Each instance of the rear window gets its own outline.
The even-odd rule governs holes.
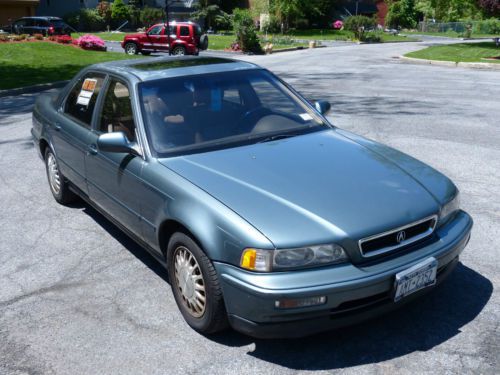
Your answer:
[[[54,20],[50,23],[55,27],[64,27],[65,25],[64,21],[62,20]]]

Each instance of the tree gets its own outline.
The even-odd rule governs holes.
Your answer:
[[[213,0],[201,0],[195,5],[196,11],[191,14],[191,19],[198,21],[202,20],[204,24],[205,29],[213,28],[216,29],[228,29],[231,25],[231,21],[229,15],[222,10],[219,5],[219,1]]]
[[[364,39],[364,34],[366,29],[370,29],[374,27],[376,23],[374,18],[372,18],[365,16],[357,15],[359,16],[351,16],[346,19],[344,23],[344,29],[348,30],[354,33],[355,38],[361,41]]]
[[[478,0],[417,0],[415,8],[427,19],[431,18],[441,22],[453,22],[465,19],[476,18],[480,17],[480,13],[477,5]]]
[[[96,8],[99,14],[104,20],[108,26],[111,22],[112,12],[110,3],[107,1],[103,1],[99,2]]]
[[[386,18],[386,22],[390,27],[397,28],[415,28],[417,21],[417,15],[415,7],[415,0],[401,0],[391,4]]]
[[[120,26],[118,24],[129,20],[130,16],[130,14],[128,6],[124,4],[123,0],[116,0],[112,3],[111,8],[111,18],[114,22],[116,26]]]
[[[332,7],[339,0],[269,0],[269,12],[273,15],[282,23],[285,31],[290,27],[297,24],[298,21],[306,19],[309,22],[329,13]]]
[[[144,26],[148,27],[160,21],[164,18],[164,13],[163,9],[159,8],[149,7],[144,7],[141,11],[140,16],[140,20],[143,24]]]
[[[496,17],[500,17],[500,0],[478,0],[478,4],[481,10],[488,16]]]

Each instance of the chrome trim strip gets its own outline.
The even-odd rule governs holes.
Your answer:
[[[360,252],[363,257],[371,257],[385,253],[390,252],[402,247],[418,241],[432,234],[436,227],[438,219],[438,215],[436,214],[425,218],[403,226],[381,233],[361,239],[358,242]],[[414,226],[430,220],[433,220],[433,225],[427,230],[425,232],[415,236],[403,241],[397,245],[382,248],[378,250],[372,251],[367,254],[363,253],[362,244],[368,241],[372,240],[389,235]]]

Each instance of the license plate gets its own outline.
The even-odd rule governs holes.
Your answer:
[[[413,293],[426,287],[433,286],[436,282],[436,277],[438,261],[433,257],[431,257],[420,263],[419,263],[408,269],[398,273],[395,278],[395,288],[394,301],[396,302]]]

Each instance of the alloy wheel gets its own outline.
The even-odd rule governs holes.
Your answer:
[[[49,180],[51,188],[55,194],[59,194],[61,187],[61,177],[58,169],[57,162],[54,155],[51,153],[48,154],[47,163],[49,179]]]

